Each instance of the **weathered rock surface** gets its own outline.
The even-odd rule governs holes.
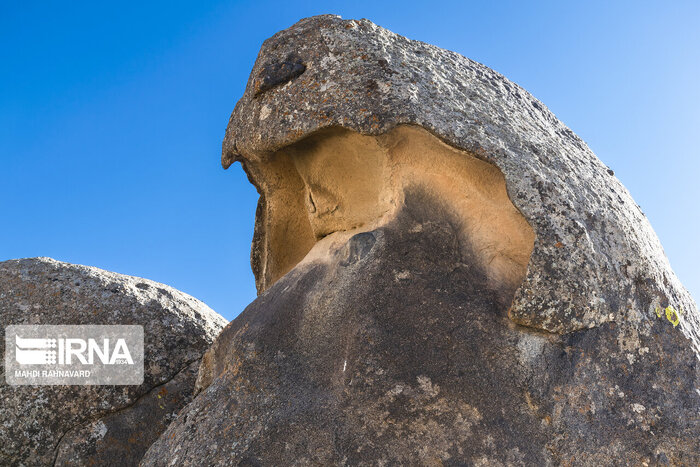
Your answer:
[[[64,263],[46,257],[0,262],[0,327],[16,324],[135,324],[144,326],[145,375],[143,384],[136,386],[12,386],[5,384],[3,359],[0,393],[0,465],[137,465],[147,448],[160,435],[182,407],[191,400],[200,359],[227,321],[201,302],[170,287],[149,280],[117,274],[95,268]],[[4,354],[4,337],[0,342],[0,353]]]
[[[650,225],[623,185],[574,133],[525,90],[490,69],[453,52],[399,36],[368,21],[342,20],[331,15],[304,19],[288,30],[279,32],[263,44],[245,92],[231,116],[224,140],[222,162],[225,167],[240,160],[261,194],[253,263],[260,291],[275,282],[268,270],[283,252],[268,252],[274,245],[273,238],[287,224],[275,218],[270,208],[276,194],[275,175],[266,173],[271,154],[324,128],[340,127],[368,135],[381,135],[401,124],[420,125],[450,145],[496,165],[505,175],[509,197],[531,226],[537,236],[525,279],[514,298],[511,319],[521,324],[554,332],[568,332],[619,319],[628,309],[654,308],[653,303],[668,301],[689,310],[695,307],[691,297],[677,280]],[[690,316],[683,327],[685,333],[700,339],[698,318]],[[300,75],[282,73],[287,62],[301,62],[306,70]],[[296,264],[311,247],[307,243],[290,261]],[[277,81],[277,87],[260,86]]]
[[[700,318],[694,301],[676,278],[649,223],[620,182],[579,139],[531,95],[493,71],[460,55],[398,36],[371,23],[324,16],[305,19],[264,42],[244,94],[231,116],[223,148],[224,167],[239,160],[260,194],[251,256],[260,296],[222,332],[203,359],[197,382],[198,394],[145,455],[141,465],[405,465],[698,465],[700,461]]]

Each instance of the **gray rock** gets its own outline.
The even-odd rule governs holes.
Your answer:
[[[0,327],[16,324],[138,324],[144,327],[145,376],[143,384],[136,386],[12,386],[5,384],[3,362],[0,391],[0,465],[136,465],[152,442],[161,434],[180,409],[192,398],[197,369],[202,355],[227,322],[201,302],[168,286],[145,279],[117,274],[92,267],[69,264],[46,258],[34,258],[0,262]],[[4,337],[0,343],[0,352],[4,355]]]
[[[529,93],[496,72],[456,53],[399,36],[366,20],[343,20],[335,16],[318,16],[302,20],[264,42],[244,94],[231,116],[223,145],[223,166],[241,160],[252,182],[261,189],[260,206],[264,213],[267,192],[261,168],[271,153],[324,128],[343,127],[367,135],[380,135],[403,123],[421,126],[456,148],[463,149],[497,166],[505,175],[509,197],[531,226],[537,237],[525,280],[515,295],[510,318],[521,324],[553,332],[568,332],[626,318],[627,310],[634,309],[651,313],[656,303],[672,303],[687,310],[696,309],[693,301],[671,269],[662,248],[647,219],[621,183],[591,151],[586,144]],[[260,83],[275,82],[266,76],[271,66],[288,62],[291,55],[305,64],[305,72],[261,93]],[[253,263],[260,290],[269,286],[262,275],[266,226],[259,215]],[[686,335],[700,340],[700,319],[690,312],[681,328]]]
[[[622,465],[698,465],[700,461],[700,320],[695,302],[677,280],[650,225],[623,186],[578,137],[529,94],[490,69],[454,53],[396,35],[369,22],[323,16],[304,19],[264,42],[245,91],[231,117],[222,149],[224,167],[239,160],[260,194],[251,259],[260,296],[220,334],[201,362],[197,383],[198,394],[143,457],[142,465]]]

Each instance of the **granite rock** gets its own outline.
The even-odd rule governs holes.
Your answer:
[[[306,18],[264,42],[245,91],[231,115],[223,144],[222,165],[240,161],[261,193],[252,264],[261,291],[271,285],[260,272],[270,258],[265,252],[269,226],[264,223],[268,182],[260,171],[272,153],[325,128],[341,127],[368,135],[381,135],[401,124],[419,125],[455,148],[465,150],[498,167],[504,174],[510,199],[534,230],[537,236],[525,279],[514,297],[510,318],[521,324],[553,332],[568,332],[626,318],[634,309],[649,315],[657,304],[694,310],[695,303],[674,274],[650,224],[625,187],[591,151],[586,144],[528,92],[491,69],[458,54],[398,35],[366,20],[344,20],[330,15]],[[255,83],[275,81],[267,76],[272,65],[288,62],[291,54],[305,66],[302,75],[288,74],[287,81],[261,93]],[[700,340],[700,318],[690,312],[681,328],[686,335]]]
[[[492,70],[455,53],[402,37],[369,22],[322,16],[302,20],[264,42],[244,94],[232,113],[223,146],[223,166],[239,161],[260,193],[251,258],[260,296],[222,332],[201,361],[195,398],[144,455],[142,465],[481,465],[698,465],[700,461],[700,318],[694,301],[675,276],[651,226],[628,192],[589,147],[530,94]]]

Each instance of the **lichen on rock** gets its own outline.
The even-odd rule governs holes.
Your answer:
[[[240,464],[245,465],[605,465],[618,462],[635,465],[698,465],[700,461],[700,318],[694,301],[676,278],[648,221],[622,185],[577,136],[527,92],[492,70],[455,53],[402,37],[369,22],[321,16],[306,19],[264,41],[244,94],[232,113],[223,145],[223,167],[239,161],[260,193],[251,258],[260,296],[218,336],[201,361],[196,396],[145,455],[142,465]],[[676,326],[655,310],[670,306],[685,311]]]
[[[266,216],[274,208],[268,198],[275,190],[263,168],[276,152],[323,129],[341,128],[365,135],[382,135],[403,124],[420,126],[449,145],[492,164],[504,174],[508,196],[533,229],[536,238],[525,278],[515,295],[510,314],[514,322],[560,334],[627,318],[628,312],[648,315],[655,305],[682,307],[689,312],[681,328],[700,353],[700,324],[695,303],[674,274],[649,223],[624,186],[591,151],[586,144],[528,92],[491,69],[458,54],[397,35],[366,20],[344,20],[330,15],[305,19],[265,41],[250,76],[254,82],[273,64],[285,63],[291,53],[304,65],[304,72],[262,93],[250,85],[231,114],[223,145],[222,164],[226,167],[239,160],[261,193],[252,264],[260,290],[271,284],[265,276],[266,265],[277,260],[269,255],[270,222]]]

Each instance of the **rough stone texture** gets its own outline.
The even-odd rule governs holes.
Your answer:
[[[201,362],[195,398],[144,455],[142,465],[460,465],[700,465],[700,368],[697,308],[670,268],[652,228],[623,186],[575,135],[525,91],[488,68],[453,53],[395,35],[369,22],[322,16],[303,20],[264,43],[245,92],[232,114],[224,143],[223,166],[239,160],[261,194],[251,257],[260,296],[220,334]],[[530,259],[517,290],[491,279],[491,263],[482,260],[484,246],[476,242],[481,217],[467,220],[472,228],[463,228],[464,214],[474,213],[474,202],[463,210],[428,183],[398,183],[400,193],[376,219],[359,218],[343,204],[353,190],[343,160],[371,161],[377,146],[392,168],[410,148],[421,141],[409,135],[395,140],[386,136],[401,127],[425,129],[468,157],[494,164],[502,173],[509,198],[535,233]],[[434,145],[424,147],[434,181],[446,178]],[[678,328],[654,311],[668,305],[685,310]],[[312,162],[321,160],[334,176],[337,184],[331,187]],[[481,177],[458,177],[469,190],[480,190]],[[290,210],[305,206],[309,216],[284,217],[285,202]],[[267,274],[284,259],[291,262],[287,274]],[[284,256],[305,241],[297,256]],[[502,230],[504,238],[522,230]],[[289,245],[277,242],[287,234]]]
[[[510,198],[534,229],[537,238],[525,281],[517,292],[510,312],[512,320],[527,326],[562,333],[626,319],[629,313],[651,314],[655,306],[671,304],[689,311],[681,327],[686,336],[700,339],[700,323],[693,300],[676,277],[651,226],[622,184],[580,139],[533,96],[495,71],[453,52],[399,36],[366,20],[343,20],[335,16],[319,16],[303,20],[265,41],[252,71],[246,91],[232,113],[224,140],[222,162],[225,167],[240,160],[256,187],[263,184],[258,168],[273,152],[323,128],[337,126],[372,135],[385,133],[399,124],[414,124],[425,128],[456,148],[466,150],[497,166],[504,173]],[[302,75],[270,75],[295,57],[306,67]],[[254,248],[264,251],[265,231],[259,217]],[[253,268],[258,273],[264,253],[254,251]],[[279,83],[263,92],[257,83]],[[260,213],[265,211],[265,192],[260,198]]]
[[[10,386],[5,383],[3,358],[0,393],[0,465],[136,465],[152,442],[157,439],[177,413],[192,398],[197,369],[202,355],[227,322],[201,302],[170,287],[149,280],[117,274],[91,267],[69,264],[46,258],[33,258],[0,262],[0,327],[15,324],[138,324],[144,326],[145,376],[141,386]],[[4,337],[0,342],[0,354],[4,354]]]
[[[700,460],[700,405],[698,361],[683,335],[666,321],[647,319],[638,324],[644,333],[613,323],[562,335],[539,332],[512,323],[503,311],[506,304],[487,288],[484,270],[459,261],[458,235],[440,206],[415,193],[403,211],[390,225],[358,234],[328,251],[326,262],[302,263],[268,289],[223,331],[203,361],[198,382],[201,391],[145,455],[142,465],[288,465],[596,465],[624,464],[629,465],[697,465]]]

